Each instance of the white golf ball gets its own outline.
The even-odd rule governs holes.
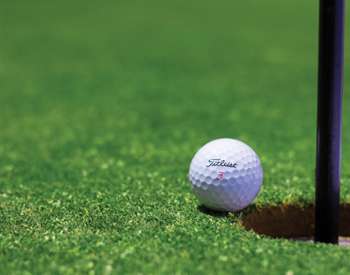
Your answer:
[[[196,153],[191,162],[189,172],[189,180],[191,181],[194,193],[202,204],[208,208],[221,211],[238,211],[248,206],[256,197],[261,187],[263,179],[263,172],[260,161],[257,155],[249,146],[242,142],[237,140],[226,138],[211,141],[205,145]]]

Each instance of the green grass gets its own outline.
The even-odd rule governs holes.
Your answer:
[[[56,4],[46,1],[5,1],[0,4],[0,273],[7,274],[110,274],[200,274],[313,274],[350,274],[350,250],[333,246],[305,244],[266,238],[244,230],[232,217],[217,217],[201,213],[186,177],[190,160],[197,149],[209,140],[219,137],[234,137],[249,143],[261,157],[265,173],[263,189],[255,202],[257,207],[285,203],[306,204],[313,201],[314,191],[313,174],[315,151],[316,81],[317,51],[317,5],[311,1],[250,0],[246,1],[123,1],[60,1]],[[350,120],[346,114],[344,124],[344,165],[342,181],[342,201],[350,201]],[[350,97],[345,93],[344,114],[349,112]],[[347,73],[344,86],[350,84]]]

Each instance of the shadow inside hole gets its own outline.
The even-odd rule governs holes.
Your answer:
[[[262,208],[248,214],[242,218],[242,223],[245,228],[249,230],[252,230],[257,233],[275,238],[284,238],[300,240],[305,239],[309,240],[313,238],[315,225],[314,224],[314,217],[315,207],[311,205],[304,207],[293,205],[283,205],[281,206],[274,206]],[[339,231],[340,235],[346,237],[350,236],[350,204],[340,204],[340,218]]]

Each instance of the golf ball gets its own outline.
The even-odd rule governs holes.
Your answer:
[[[248,206],[256,197],[261,187],[263,179],[263,172],[260,161],[256,153],[246,144],[238,140],[226,138],[214,140],[206,144],[196,153],[191,162],[189,172],[189,179],[192,184],[193,190],[195,194],[201,203],[208,208],[221,211],[238,211]]]

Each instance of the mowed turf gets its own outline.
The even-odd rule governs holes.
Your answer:
[[[247,1],[162,1],[158,0],[142,1],[17,1],[3,0],[0,6],[0,273],[7,274],[225,274],[350,274],[350,250],[333,246],[311,244],[269,239],[244,230],[239,224],[240,213],[221,218],[201,212],[187,180],[189,162],[198,148],[208,141],[220,137],[238,138],[251,145],[261,158],[265,174],[263,188],[251,209],[272,205],[291,204],[305,205],[314,202],[314,181],[318,5],[312,1],[251,0]],[[347,73],[345,78],[342,201],[350,202],[350,122],[348,118],[350,98],[347,94],[350,79]]]

